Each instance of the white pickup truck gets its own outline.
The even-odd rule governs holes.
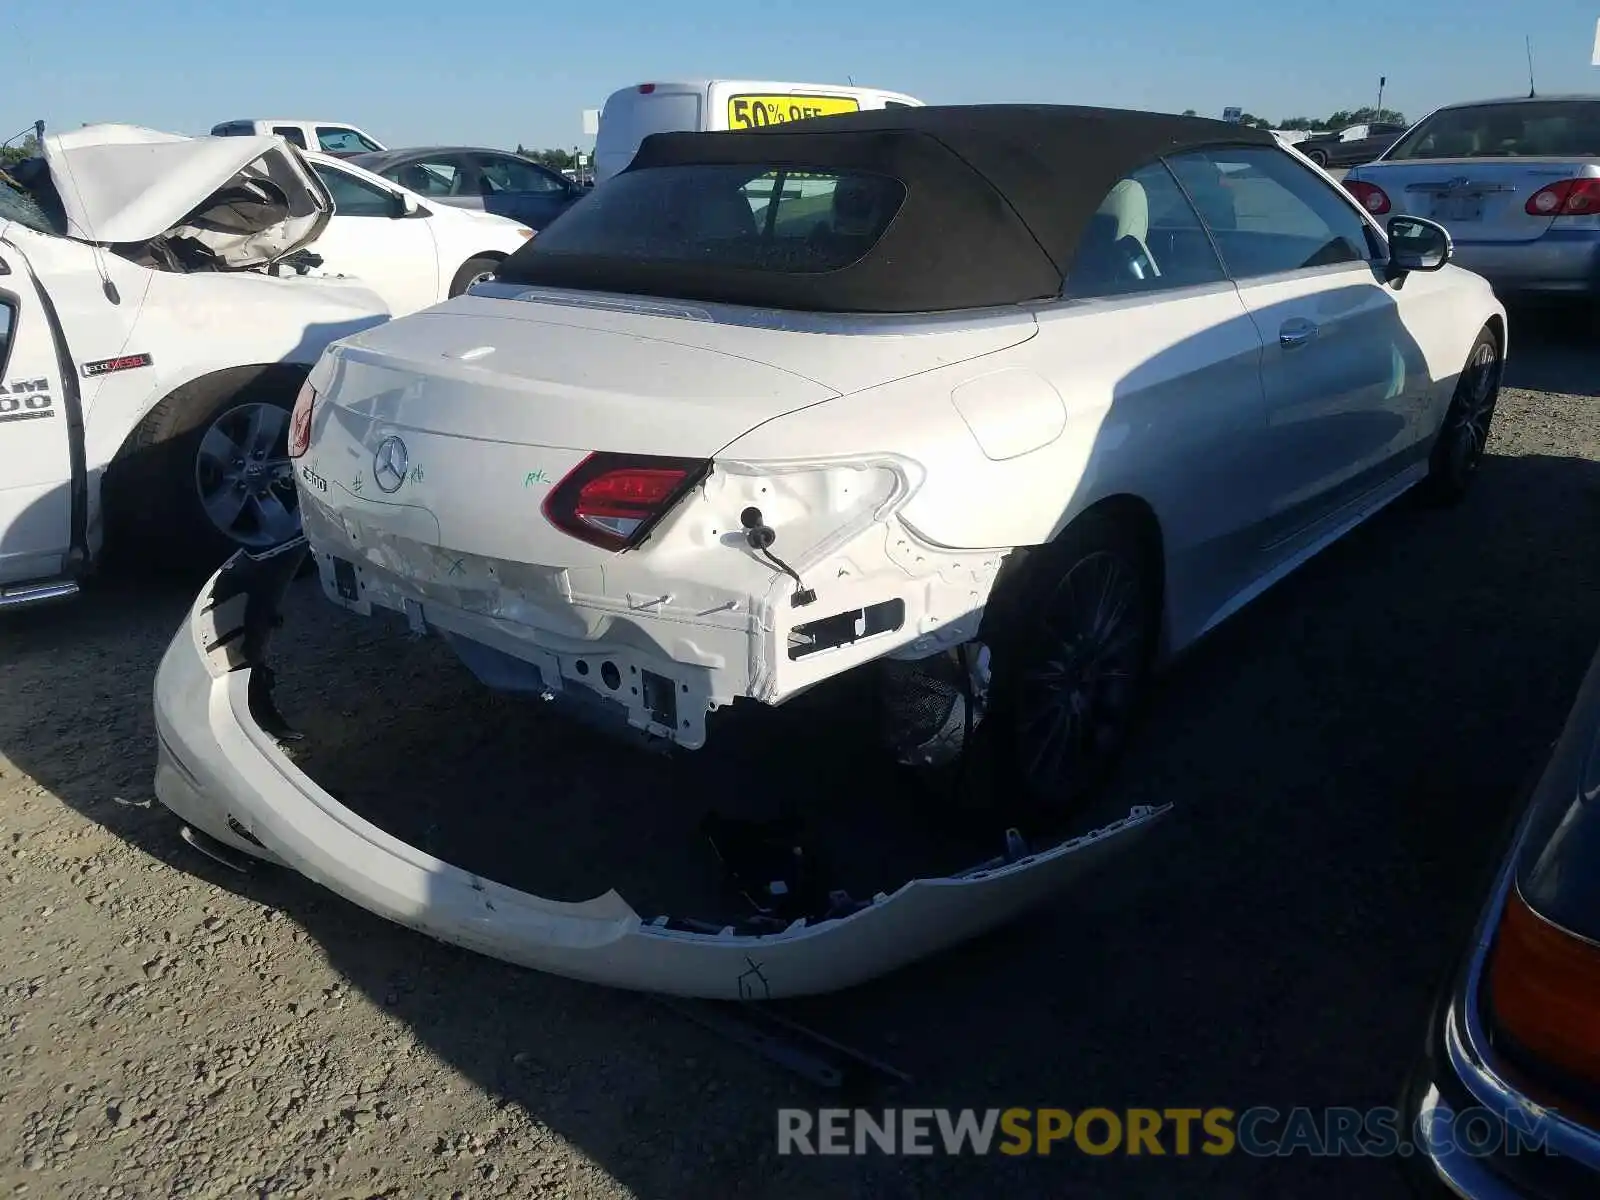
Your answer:
[[[299,512],[286,441],[292,399],[327,344],[389,319],[386,302],[356,281],[279,270],[279,265],[316,239],[333,211],[327,190],[297,151],[277,136],[184,138],[129,126],[101,125],[45,137],[41,154],[0,173],[0,609],[72,596],[107,545],[128,545],[146,559],[214,565],[237,547],[265,548],[299,532]]]

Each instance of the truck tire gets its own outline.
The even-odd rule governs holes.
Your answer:
[[[180,388],[157,405],[138,426],[107,473],[102,493],[109,541],[128,561],[211,570],[238,549],[262,550],[289,540],[300,532],[298,497],[287,449],[289,417],[305,369],[273,366],[226,372]]]

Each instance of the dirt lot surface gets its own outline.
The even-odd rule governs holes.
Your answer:
[[[110,579],[78,603],[0,622],[0,1193],[43,1197],[959,1196],[1389,1197],[1403,1195],[1393,1162],[1295,1158],[795,1159],[775,1155],[776,1107],[827,1105],[827,1096],[645,999],[522,972],[395,928],[282,871],[239,876],[191,851],[152,796],[151,674],[188,601],[187,589]],[[1600,358],[1583,335],[1531,313],[1515,325],[1514,361],[1482,479],[1462,508],[1442,513],[1398,505],[1254,606],[1174,671],[1107,805],[1176,801],[1172,817],[1105,875],[999,934],[848,995],[788,1006],[790,1014],[892,1062],[915,1078],[886,1103],[967,1106],[1384,1105],[1392,1102],[1519,786],[1556,733],[1600,635]],[[388,796],[393,819],[455,856],[480,852],[572,896],[596,884],[571,846],[602,846],[646,876],[688,836],[664,816],[680,775],[482,694],[449,658],[331,609],[307,582],[297,586],[284,639],[284,701],[317,737],[317,760],[349,786]],[[821,755],[799,724],[694,770],[754,771],[848,788],[857,753],[848,739]],[[459,819],[479,788],[492,794],[480,829]]]

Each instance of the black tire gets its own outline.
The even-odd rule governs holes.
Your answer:
[[[1314,163],[1320,167],[1326,168],[1329,162],[1329,158],[1326,152],[1320,149],[1312,149],[1306,152],[1309,159]]]
[[[1434,503],[1451,504],[1462,500],[1478,470],[1490,432],[1502,378],[1504,361],[1499,339],[1492,327],[1485,325],[1472,345],[1430,454],[1429,471],[1421,489],[1425,497]]]
[[[992,650],[991,742],[999,801],[1011,817],[1029,824],[1050,824],[1070,815],[1104,783],[1144,705],[1159,635],[1162,599],[1159,551],[1132,521],[1107,513],[1087,513],[1052,544],[1036,550],[989,636]]]
[[[107,472],[102,489],[109,542],[117,558],[172,568],[211,570],[240,548],[262,550],[296,535],[300,529],[298,499],[286,453],[288,416],[305,373],[301,369],[269,367],[225,381],[206,380],[173,393],[150,411]],[[262,413],[261,441],[273,443],[239,471],[250,475],[242,490],[259,514],[273,513],[274,521],[243,512],[231,532],[222,529],[205,508],[202,487],[220,490],[214,453],[201,447],[212,430],[246,434],[257,409]]]
[[[488,256],[477,256],[470,259],[458,270],[451,283],[448,295],[452,298],[464,293],[474,282],[478,282],[481,278],[492,274],[503,260]]]

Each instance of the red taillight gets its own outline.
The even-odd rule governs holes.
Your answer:
[[[656,85],[653,83],[643,83],[638,86],[638,93],[647,95],[654,92]]]
[[[1530,215],[1546,217],[1600,215],[1600,178],[1578,178],[1559,181],[1547,186],[1534,193],[1525,204],[1525,211]]]
[[[704,473],[707,464],[698,460],[594,453],[572,470],[549,494],[542,509],[553,525],[576,538],[605,549],[622,550],[638,543],[648,531]]]
[[[1600,947],[1545,920],[1531,909],[1514,889],[1504,907],[1488,969],[1488,990],[1491,1012],[1498,1026],[1524,1050],[1543,1063],[1592,1084],[1600,1083],[1600,1002]]]
[[[317,394],[309,382],[304,383],[297,396],[291,413],[288,437],[288,455],[291,459],[303,456],[309,447],[313,412]]]
[[[1381,215],[1390,211],[1391,203],[1386,193],[1377,185],[1361,181],[1346,180],[1343,185],[1365,209],[1375,215]]]

